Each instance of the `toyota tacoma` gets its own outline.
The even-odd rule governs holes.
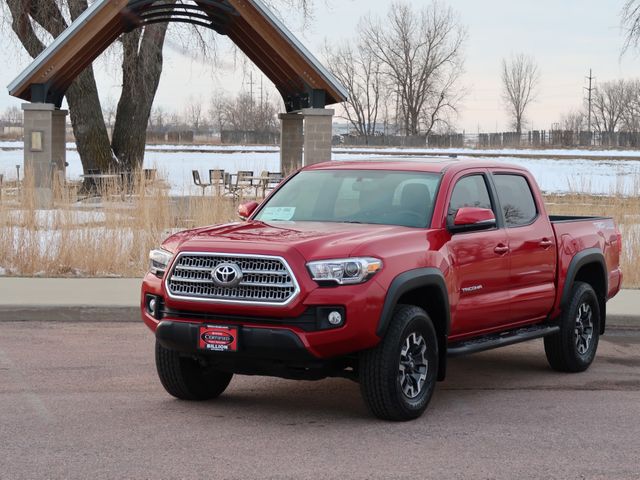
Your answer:
[[[606,324],[606,302],[619,291],[623,277],[619,267],[622,236],[610,217],[549,216],[534,178],[525,168],[487,161],[449,159],[331,162],[306,167],[287,178],[262,203],[248,202],[238,209],[244,221],[177,232],[150,254],[150,269],[143,282],[141,297],[142,319],[155,334],[157,372],[167,393],[184,400],[207,400],[222,394],[235,374],[314,380],[329,377],[344,377],[358,381],[366,405],[375,416],[389,420],[408,420],[420,416],[430,401],[437,381],[445,380],[447,358],[541,338],[551,369],[564,372],[582,372],[591,365]]]

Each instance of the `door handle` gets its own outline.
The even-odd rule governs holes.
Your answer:
[[[502,244],[498,244],[494,249],[494,251],[496,254],[503,255],[509,252],[509,247],[506,245]]]
[[[539,244],[541,248],[547,249],[553,245],[553,241],[547,238],[543,238],[540,242]]]

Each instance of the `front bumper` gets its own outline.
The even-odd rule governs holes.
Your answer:
[[[202,324],[198,323],[177,322],[171,321],[160,321],[155,333],[157,341],[165,348],[189,354],[217,355],[224,357],[232,356],[246,358],[279,360],[285,362],[306,362],[313,361],[314,357],[307,351],[299,337],[291,331],[286,329],[259,328],[244,326],[239,326],[239,335],[241,346],[238,352],[226,353],[209,352],[197,349],[199,329]]]
[[[248,331],[253,338],[268,339],[275,338],[273,333],[262,335],[259,330],[266,332],[285,332],[286,338],[297,337],[296,345],[301,345],[311,358],[328,359],[346,355],[373,347],[380,341],[375,332],[385,295],[384,291],[375,281],[358,285],[323,288],[303,289],[292,304],[279,308],[178,301],[167,297],[162,280],[148,273],[142,285],[141,300],[142,319],[152,331],[156,331],[161,323],[167,322],[197,325],[214,324],[237,326]],[[322,324],[328,309],[342,308],[346,319],[345,324],[337,328],[329,328]],[[158,296],[163,307],[159,314],[153,315],[147,309],[146,300],[148,295]],[[251,342],[243,354],[249,354],[253,347]],[[265,351],[256,344],[260,356]],[[281,349],[277,342],[274,351]],[[285,347],[282,354],[287,355]]]
[[[238,326],[239,349],[234,352],[217,352],[202,350],[197,348],[200,323],[161,321],[156,328],[156,339],[163,347],[187,355],[196,356],[204,363],[218,370],[237,374],[275,376],[290,379],[316,380],[332,376],[352,377],[345,373],[346,367],[353,367],[351,360],[343,357],[336,359],[320,359],[313,356],[294,332],[284,329],[259,328],[244,326]]]

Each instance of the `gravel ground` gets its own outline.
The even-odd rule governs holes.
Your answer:
[[[174,400],[163,391],[154,372],[152,335],[140,324],[41,323],[43,322],[0,322],[0,478],[350,478],[486,478],[639,479],[640,471],[640,331],[616,331],[603,338],[595,364],[585,374],[569,375],[554,373],[547,367],[541,340],[452,360],[447,381],[439,384],[428,412],[417,421],[400,424],[377,421],[367,413],[356,384],[339,378],[317,382],[296,382],[270,378],[236,377],[223,397],[213,402],[189,403]]]

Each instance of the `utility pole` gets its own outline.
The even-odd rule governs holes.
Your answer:
[[[264,97],[263,78],[264,78],[261,74],[260,81],[260,111],[262,112],[264,109]]]
[[[594,88],[593,83],[594,78],[592,75],[592,69],[590,69],[589,76],[585,78],[589,81],[589,86],[584,88],[588,94],[588,132],[591,137],[592,111],[592,92]]]
[[[248,83],[250,87],[250,92],[251,104],[253,108],[254,100],[254,88],[253,73],[254,72],[250,71],[249,76],[249,81]]]

